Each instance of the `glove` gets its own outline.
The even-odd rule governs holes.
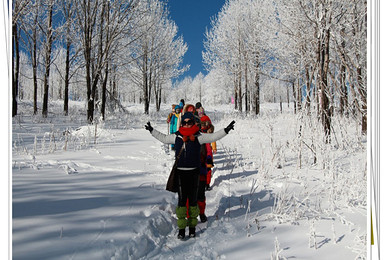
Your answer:
[[[207,165],[206,163],[207,168],[213,168],[214,166],[213,161],[211,157],[208,157],[206,161]]]
[[[147,122],[146,126],[145,124],[145,129],[149,131],[151,134],[153,130],[153,128],[150,123],[151,122]]]
[[[224,131],[228,134],[230,130],[234,130],[234,127],[235,121],[232,121],[225,129],[224,127]]]
[[[213,165],[213,160],[211,156],[207,156],[206,162],[208,163],[206,164],[210,164]]]

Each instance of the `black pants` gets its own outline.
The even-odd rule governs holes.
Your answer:
[[[204,202],[206,198],[205,196],[206,180],[200,180],[199,182],[198,193],[197,200],[200,201]]]
[[[181,207],[185,207],[188,199],[189,203],[189,206],[197,206],[197,198],[199,182],[199,176],[200,172],[199,168],[195,168],[197,169],[189,170],[181,170],[177,169],[177,173],[179,177],[180,189],[179,187],[178,196],[179,196],[178,201],[178,206]]]

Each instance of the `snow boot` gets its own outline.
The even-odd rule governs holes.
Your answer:
[[[207,218],[205,214],[200,214],[200,220],[203,224],[204,223],[207,221]]]
[[[196,236],[195,229],[196,231],[195,227],[189,227],[189,237],[191,238],[196,237]]]
[[[179,232],[177,236],[178,239],[184,239],[185,237],[185,229],[179,229]]]

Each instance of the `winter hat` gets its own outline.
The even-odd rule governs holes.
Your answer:
[[[202,104],[199,102],[198,101],[195,105],[196,109],[200,108],[201,106],[202,108]]]
[[[209,122],[210,125],[211,123],[211,121],[209,117],[205,115],[199,119],[201,120],[199,121],[204,122]]]
[[[182,121],[186,120],[184,119],[189,119],[193,121],[195,121],[195,117],[194,117],[193,113],[189,112],[186,112],[182,117]]]

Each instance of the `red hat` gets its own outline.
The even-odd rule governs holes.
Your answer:
[[[204,122],[209,122],[210,125],[211,123],[211,121],[209,117],[205,115],[199,119],[201,120],[199,121]]]

